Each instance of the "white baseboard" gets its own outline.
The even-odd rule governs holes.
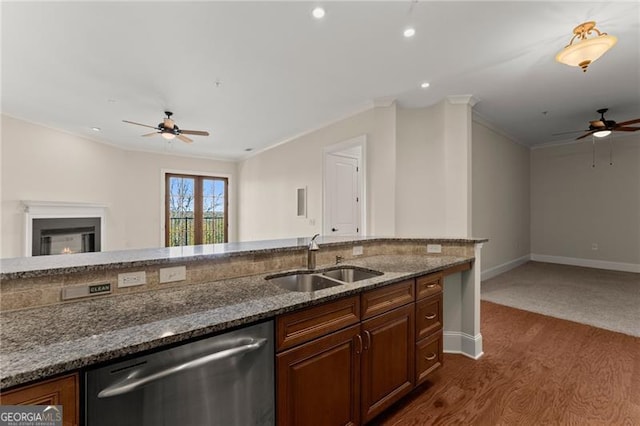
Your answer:
[[[531,254],[531,260],[535,261],[560,264],[585,267],[628,272],[640,273],[640,264],[616,262],[598,260],[566,257],[547,255]]]
[[[462,332],[444,331],[443,334],[443,351],[446,353],[461,354],[466,356],[475,360],[479,359],[483,355],[482,344],[482,335],[480,334],[473,336]]]
[[[481,272],[481,282],[491,278],[515,268],[531,260],[531,255],[529,254],[515,259],[485,270]]]

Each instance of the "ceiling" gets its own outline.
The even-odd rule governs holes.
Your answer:
[[[327,11],[324,20],[311,18],[313,2],[1,2],[1,65],[2,113],[129,149],[237,160],[251,154],[246,149],[257,151],[372,106],[374,101],[395,99],[400,107],[422,107],[435,104],[448,95],[474,94],[480,101],[474,108],[479,115],[525,145],[533,146],[573,137],[554,133],[585,129],[601,107],[611,108],[606,118],[621,121],[640,117],[640,4],[636,2],[410,2],[321,2]],[[617,45],[589,67],[587,72],[555,62],[554,55],[570,41],[573,27],[587,20],[596,20],[598,29],[618,37]],[[156,137],[140,138],[148,129],[123,123],[123,119],[154,125],[162,121],[164,110],[174,111],[173,118],[181,128],[210,131],[210,137],[193,137],[195,143],[189,145]],[[415,26],[416,35],[408,40],[401,35],[407,25]],[[422,81],[431,83],[428,89],[419,88]]]

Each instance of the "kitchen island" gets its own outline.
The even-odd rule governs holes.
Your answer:
[[[336,255],[342,257],[345,264],[376,270],[385,274],[368,279],[312,292],[291,292],[269,282],[265,277],[276,272],[303,269],[308,239],[301,239],[228,245],[200,246],[178,255],[173,248],[111,253],[97,253],[79,258],[75,263],[72,257],[54,256],[44,259],[2,261],[2,296],[24,295],[44,289],[59,289],[87,282],[111,282],[114,286],[112,294],[69,301],[42,299],[42,305],[2,311],[0,315],[1,344],[0,353],[1,385],[4,389],[170,345],[251,323],[430,273],[467,265],[471,268],[448,276],[444,286],[444,350],[476,358],[482,355],[482,342],[479,327],[479,264],[482,239],[398,239],[369,237],[356,239],[332,238],[320,239],[319,270],[333,266]],[[149,282],[143,288],[116,288],[115,274],[144,268]],[[185,282],[157,283],[158,269],[185,265],[188,273]],[[426,254],[426,244],[442,245],[442,254]],[[355,247],[363,250],[363,255],[353,255]]]

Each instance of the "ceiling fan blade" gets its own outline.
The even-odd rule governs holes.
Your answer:
[[[175,124],[173,120],[169,118],[164,118],[163,123],[165,128],[172,129],[173,129]]]
[[[592,130],[577,138],[575,139],[578,140],[582,139],[596,132],[598,130]]]
[[[191,139],[187,138],[187,137],[180,134],[179,134],[175,136],[180,140],[186,143],[191,143],[194,141]]]
[[[625,125],[640,123],[640,118],[636,118],[638,119],[629,120],[624,122],[617,123],[618,126],[627,126]]]
[[[131,124],[137,125],[154,129],[159,130],[156,126],[152,126],[139,123],[126,120],[122,120],[123,122]]]
[[[617,127],[612,130],[617,131],[622,131],[631,132],[635,131],[640,130],[640,127]]]
[[[182,130],[181,128],[180,133],[185,134],[194,135],[205,136],[209,136],[209,132],[205,131],[187,130]]]
[[[150,133],[146,134],[140,136],[145,137],[153,136],[159,134],[158,132],[151,132],[153,133]]]
[[[552,136],[557,136],[569,134],[584,132],[588,131],[590,130],[575,130],[577,131],[572,131],[556,133],[552,134]]]

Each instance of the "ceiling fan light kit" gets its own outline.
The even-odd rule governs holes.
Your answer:
[[[598,59],[607,51],[616,44],[618,38],[599,31],[596,27],[596,21],[589,21],[581,24],[573,29],[573,36],[568,45],[563,48],[556,56],[556,61],[571,66],[579,66],[585,73],[590,64]],[[593,37],[589,38],[590,37],[593,33]]]
[[[611,130],[601,130],[599,131],[598,131],[593,134],[595,137],[602,138],[607,136],[611,134],[612,133]]]

